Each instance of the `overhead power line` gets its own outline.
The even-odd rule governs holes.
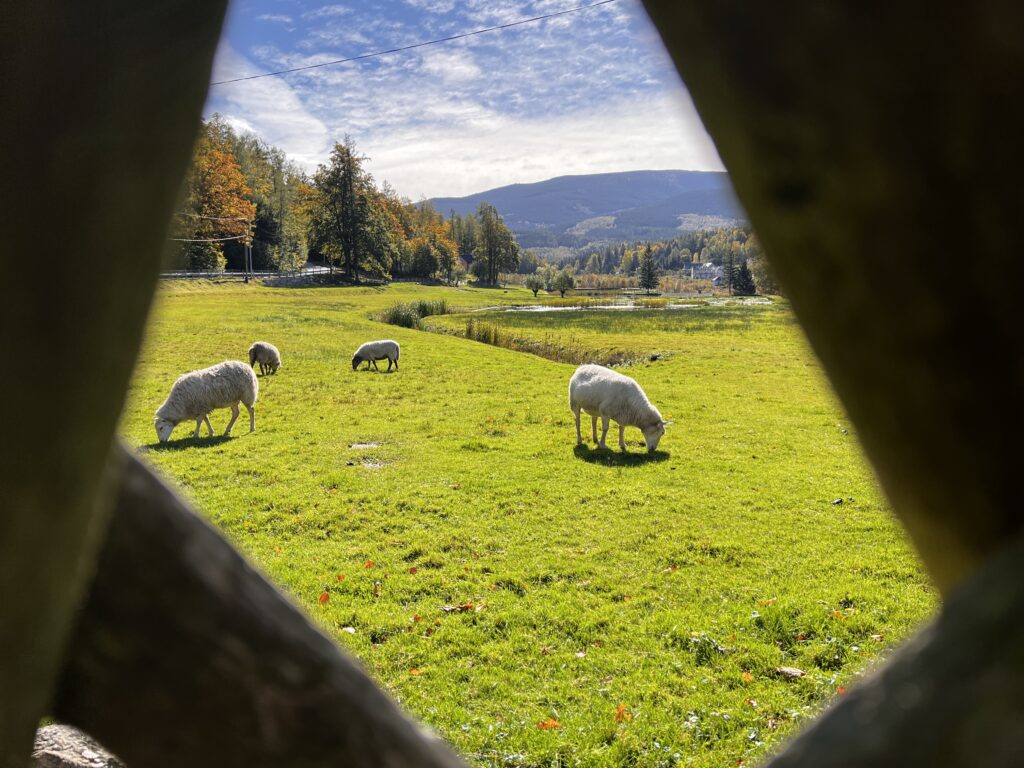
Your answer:
[[[482,29],[386,50],[365,53],[357,56],[298,67],[246,76],[213,82],[211,86],[221,85],[287,74],[366,59],[396,53],[470,37],[486,33],[536,22],[581,11],[616,2],[616,0],[601,0],[593,3],[543,15]]]
[[[249,219],[238,217],[221,217],[207,216],[185,211],[186,212],[178,212],[174,215],[192,216],[190,217],[216,221],[232,221],[249,222]]]
[[[217,242],[243,239],[247,237],[246,235],[239,235],[235,236],[231,236],[216,238],[190,239],[182,238],[168,238],[169,240],[177,242]]]

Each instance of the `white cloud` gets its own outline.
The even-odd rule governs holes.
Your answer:
[[[232,126],[245,127],[269,143],[278,146],[297,162],[307,167],[312,167],[326,156],[331,146],[330,133],[325,123],[309,112],[293,89],[282,78],[273,77],[212,86],[204,113],[219,112]],[[226,41],[221,41],[214,63],[213,82],[258,73],[259,69],[237,52]]]
[[[212,88],[207,108],[282,149],[310,171],[326,160],[333,143],[350,135],[369,160],[370,171],[408,197],[461,195],[511,183],[537,181],[557,175],[644,169],[722,170],[721,163],[638,0],[625,1],[550,21],[420,50]],[[256,72],[309,66],[364,52],[420,42],[425,34],[460,33],[482,22],[507,21],[565,8],[563,1],[460,0],[447,15],[439,15],[451,0],[404,0],[407,13],[419,13],[421,27],[375,6],[322,5],[306,13],[299,43],[287,49],[261,42],[246,49],[251,61],[224,43],[215,64],[214,81]],[[358,47],[346,46],[358,35]]]
[[[455,7],[455,0],[404,0],[407,4],[415,8],[421,9],[436,14],[446,14],[451,12]]]
[[[723,170],[722,162],[687,96],[681,94],[650,99],[629,99],[603,105],[600,109],[557,118],[516,119],[507,116],[491,127],[446,127],[439,125],[424,131],[397,132],[360,143],[362,151],[370,157],[369,168],[378,180],[388,180],[401,194],[411,198],[465,195],[508,184],[539,181],[559,175],[598,173],[616,171],[670,169]]]
[[[312,19],[341,16],[351,14],[353,9],[342,5],[334,4],[332,5],[325,5],[313,10],[303,13],[302,16],[305,19]]]
[[[280,14],[263,14],[256,17],[260,21],[274,22],[287,24],[291,24],[293,20],[291,16]]]
[[[445,83],[453,83],[471,81],[481,76],[481,69],[475,62],[470,52],[464,49],[458,50],[433,49],[422,54],[423,64],[422,68],[425,73],[440,77]]]

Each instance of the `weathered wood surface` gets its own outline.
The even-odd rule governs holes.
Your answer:
[[[395,766],[453,767],[462,765],[444,745],[404,717],[388,697],[210,527],[137,460],[125,456],[126,469],[91,593],[69,647],[68,661],[58,687],[54,713],[59,719],[88,731],[124,759],[131,768],[249,766]]]
[[[101,2],[0,2],[0,145],[3,149],[0,200],[3,246],[0,252],[0,326],[3,330],[3,441],[0,482],[0,766],[24,768],[61,659],[72,613],[78,606],[103,534],[108,511],[99,491],[151,299],[168,222],[195,136],[226,0],[112,0]],[[36,273],[40,259],[53,267],[44,278]]]
[[[1002,2],[865,3],[852,1],[748,3],[737,0],[644,0],[702,116],[806,333],[847,409],[897,514],[905,525],[947,601],[940,618],[872,681],[856,688],[770,765],[779,767],[1024,766],[1020,687],[1024,684],[1024,570],[1018,448],[1024,425],[1024,327],[1013,292],[1024,283],[1017,232],[1024,210],[1020,181],[1024,167],[1024,47],[1015,31],[1024,28],[1024,6]]]
[[[124,763],[88,736],[75,728],[60,724],[52,724],[42,727],[37,731],[32,752],[32,768],[125,768]]]
[[[1024,540],[1020,540],[989,562],[949,600],[937,621],[910,641],[879,672],[855,687],[826,715],[816,721],[766,768],[1017,768],[1024,765],[1024,595],[1024,582],[1020,577],[1020,565],[1024,558]]]
[[[860,3],[844,2],[750,4],[734,0],[646,0],[806,330],[851,416],[892,502],[949,602],[941,620],[876,681],[854,692],[779,759],[779,765],[1019,765],[1021,650],[1021,551],[1016,549],[975,576],[1000,547],[1020,534],[1016,447],[1024,425],[1024,330],[1012,292],[1024,283],[1015,230],[1022,212],[1024,46],[1018,41],[1024,10],[1005,2]],[[120,484],[119,510],[67,660],[55,709],[124,756],[130,766],[268,764],[292,765],[449,764],[452,756],[397,715],[392,704],[221,541],[132,459],[122,476],[120,451],[108,460],[112,435],[154,287],[160,247],[198,117],[224,1],[0,4],[2,59],[0,145],[8,148],[0,189],[6,236],[0,324],[23,331],[5,336],[5,359],[16,361],[18,373],[4,379],[6,447],[0,471],[4,507],[0,527],[0,768],[25,765],[35,724],[45,712],[70,622],[106,530],[100,478]],[[60,273],[43,284],[26,271],[41,234],[64,245]],[[966,250],[977,268],[962,270]]]
[[[646,0],[646,4],[714,141],[804,329],[850,415],[888,495],[940,588],[946,593],[1023,527],[1017,454],[1024,429],[1024,325],[1014,293],[1024,284],[1024,261],[1019,254],[1019,224],[1024,218],[1021,180],[1024,169],[1024,49],[1018,31],[1024,28],[1024,6],[999,0],[876,3],[857,0],[755,3],[738,0]]]

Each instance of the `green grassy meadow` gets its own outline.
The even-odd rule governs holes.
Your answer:
[[[785,302],[665,310],[508,313],[492,309],[505,303],[535,303],[529,291],[391,285],[386,288],[300,288],[172,283],[162,287],[122,421],[121,434],[411,712],[442,734],[472,764],[480,766],[733,766],[768,753],[930,615],[938,599],[889,511],[846,419]],[[448,335],[382,325],[369,317],[397,301],[439,299],[510,328],[520,335],[602,350],[620,348],[663,357],[627,368],[671,424],[656,455],[646,456],[638,430],[627,430],[630,454],[577,448],[566,388],[573,366]],[[255,339],[278,345],[285,364],[276,376],[261,377],[256,434],[248,434],[244,408],[232,438],[190,438],[192,425],[181,424],[166,447],[157,445],[151,418],[178,374],[226,359],[242,359]],[[350,357],[359,342],[392,337],[403,345],[398,373],[351,371]],[[463,314],[427,318],[431,325],[456,331],[466,323]],[[215,430],[223,431],[229,411],[211,414]],[[798,679],[777,673],[779,666],[804,670]]]

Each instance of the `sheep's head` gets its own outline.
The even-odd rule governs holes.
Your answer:
[[[661,438],[665,433],[665,426],[668,422],[662,420],[655,423],[642,429],[642,431],[648,452],[655,451]]]
[[[168,440],[176,424],[176,423],[160,417],[155,417],[154,424],[160,444],[161,443],[166,443]]]
[[[362,359],[359,355],[354,355],[352,359],[352,370],[356,370]]]

